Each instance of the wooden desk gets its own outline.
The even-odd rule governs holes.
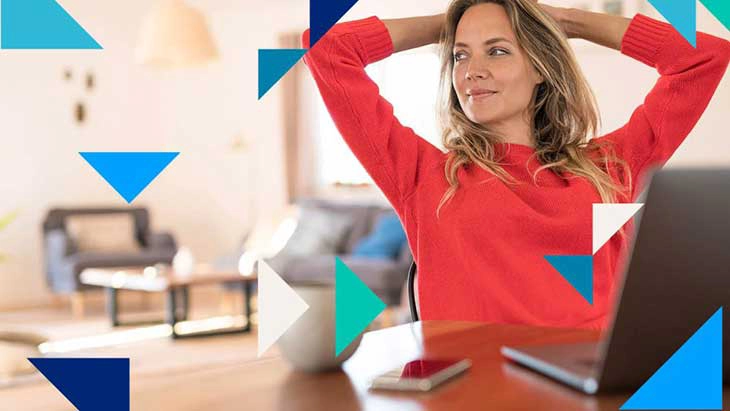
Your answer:
[[[606,396],[587,396],[506,362],[499,353],[500,345],[507,344],[592,341],[598,337],[596,332],[547,329],[519,326],[495,326],[455,322],[423,322],[366,333],[357,352],[345,365],[344,371],[316,374],[295,373],[275,350],[262,358],[230,363],[219,362],[208,367],[169,372],[142,373],[138,370],[154,358],[131,358],[131,410],[228,411],[375,410],[379,411],[454,410],[460,411],[483,410],[561,410],[594,410],[617,411],[631,393]],[[367,390],[368,383],[374,377],[421,355],[421,341],[426,355],[441,356],[463,356],[471,359],[474,365],[466,374],[429,393],[391,393]],[[18,410],[66,411],[70,408],[60,394],[47,382],[0,391],[0,398]],[[724,402],[730,408],[730,390],[725,387]],[[114,354],[124,355],[124,347],[114,348]],[[178,341],[174,344],[191,344]]]
[[[218,410],[372,410],[508,410],[618,410],[632,393],[595,397],[584,395],[507,362],[498,351],[503,344],[594,341],[600,336],[595,332],[548,329],[520,326],[500,326],[455,322],[424,322],[376,331],[365,335],[357,352],[344,366],[345,371],[314,375],[291,371],[285,361],[278,356],[192,375],[171,376],[153,381],[134,381],[132,387],[133,409],[151,409],[165,405],[177,410],[213,409]],[[381,391],[367,391],[369,381],[376,376],[421,355],[422,351],[431,356],[459,356],[472,359],[473,366],[465,375],[429,393],[389,393]],[[724,393],[726,405],[730,396],[726,387]]]

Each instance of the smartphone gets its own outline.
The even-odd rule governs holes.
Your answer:
[[[442,383],[455,377],[467,370],[471,365],[471,361],[467,359],[418,359],[409,362],[402,367],[399,367],[375,378],[372,382],[370,388],[375,389],[383,389],[413,391],[429,391]]]

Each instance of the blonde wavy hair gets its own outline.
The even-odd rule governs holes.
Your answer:
[[[445,176],[450,186],[440,201],[436,214],[454,195],[459,186],[457,173],[460,167],[474,164],[490,172],[507,184],[519,184],[513,177],[504,171],[495,155],[494,144],[503,141],[503,137],[484,125],[472,122],[463,111],[452,82],[453,50],[457,25],[468,8],[477,4],[494,3],[502,6],[510,19],[512,28],[521,47],[535,68],[545,81],[535,87],[530,109],[532,117],[536,151],[530,158],[537,157],[541,165],[531,177],[537,185],[537,174],[542,170],[551,170],[564,178],[586,177],[596,188],[604,203],[619,202],[620,195],[628,200],[631,189],[631,174],[625,161],[617,157],[611,144],[587,139],[596,133],[599,117],[594,96],[579,66],[565,35],[559,25],[532,0],[453,0],[448,9],[445,27],[441,35],[441,71],[438,115],[442,130],[442,143],[448,151],[445,169]],[[621,166],[617,183],[611,178],[610,163]],[[576,177],[566,177],[564,173],[571,173]]]

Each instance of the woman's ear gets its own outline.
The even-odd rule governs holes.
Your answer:
[[[544,77],[543,77],[539,71],[535,69],[534,71],[535,77],[535,84],[538,85],[544,83],[545,81]]]

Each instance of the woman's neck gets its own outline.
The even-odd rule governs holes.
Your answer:
[[[502,136],[503,142],[507,143],[524,145],[534,148],[536,144],[533,137],[533,130],[531,125],[522,119],[512,119],[514,120],[488,124],[489,128]]]

